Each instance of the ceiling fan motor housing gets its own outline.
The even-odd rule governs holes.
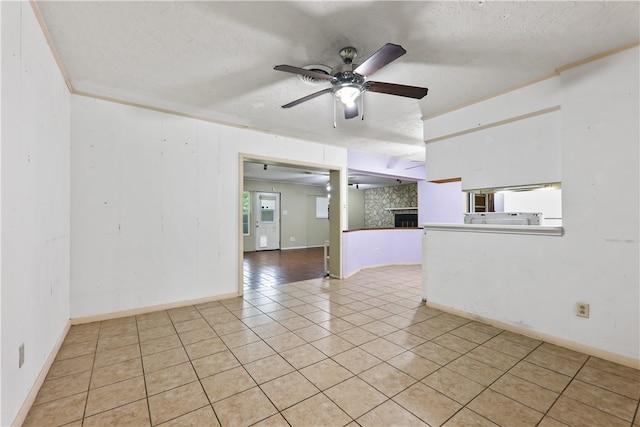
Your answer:
[[[354,64],[353,60],[357,55],[357,49],[353,47],[345,47],[338,52],[343,60],[343,64],[337,66],[332,69],[331,72],[335,79],[331,82],[333,87],[331,92],[335,94],[341,89],[347,87],[357,88],[361,93],[365,89],[363,85],[365,81],[365,77],[355,72],[354,71],[358,64]]]
[[[345,47],[340,50],[339,54],[343,60],[344,64],[351,64],[357,55],[357,49],[353,47],[349,46],[350,47]]]

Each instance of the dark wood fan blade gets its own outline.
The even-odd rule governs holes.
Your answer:
[[[311,78],[331,81],[334,77],[330,75],[298,67],[287,65],[279,65],[274,67],[275,70],[280,71],[288,72],[290,73],[303,75]]]
[[[358,112],[358,108],[356,104],[355,104],[351,106],[344,106],[344,109],[345,119],[349,119],[357,117],[359,113]]]
[[[423,98],[428,93],[428,88],[388,83],[384,82],[368,81],[364,84],[368,91],[388,94],[419,99]]]
[[[282,106],[282,108],[289,108],[312,99],[326,93],[330,93],[331,92],[331,88],[327,88],[327,89],[322,90],[306,96],[302,98],[296,100]]]
[[[402,46],[389,43],[387,43],[367,59],[354,70],[354,72],[364,76],[369,76],[406,53],[406,50]]]

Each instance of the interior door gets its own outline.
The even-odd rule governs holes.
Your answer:
[[[280,249],[280,194],[276,193],[256,192],[254,198],[256,229],[256,251]]]

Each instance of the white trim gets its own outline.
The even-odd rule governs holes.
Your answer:
[[[394,208],[384,208],[384,210],[386,210],[390,212],[392,211],[407,210],[418,210],[418,207],[396,207]]]
[[[238,297],[243,295],[236,293],[226,294],[213,297],[206,297],[189,300],[185,300],[176,302],[158,305],[136,308],[115,312],[101,314],[97,315],[74,318],[70,319],[71,325],[76,325],[125,317],[143,314],[152,312],[193,305],[201,304],[209,302]]]
[[[421,262],[413,263],[406,262],[408,263],[394,263],[380,264],[369,266],[362,267],[356,270],[343,278],[344,279],[350,278],[351,277],[364,270],[394,266],[412,266],[421,265],[423,264]]]
[[[443,135],[437,137],[423,140],[427,144],[464,135],[495,127],[501,126],[510,123],[523,120],[561,110],[561,105],[557,105],[551,107],[510,118],[467,129],[449,134]]]
[[[46,360],[29,393],[20,408],[11,426],[22,426],[46,378],[51,367],[54,362],[71,326],[71,321],[67,321],[62,333]]]
[[[424,224],[425,235],[429,231],[442,231],[465,232],[495,233],[500,234],[518,234],[533,235],[556,236],[561,236],[565,233],[563,227],[551,226],[523,225],[482,224]]]
[[[310,246],[306,246],[290,247],[284,247],[280,249],[281,251],[290,250],[306,249],[315,248],[321,248],[324,246],[322,245],[314,245]]]
[[[630,357],[611,352],[547,334],[537,332],[510,324],[460,310],[428,301],[424,301],[426,306],[432,308],[448,313],[472,320],[488,324],[492,326],[545,342],[556,345],[575,351],[592,356],[635,369],[640,369],[640,360]]]

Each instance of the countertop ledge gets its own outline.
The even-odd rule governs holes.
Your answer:
[[[541,235],[550,236],[561,236],[565,233],[563,227],[559,226],[516,225],[484,224],[422,224],[425,234],[430,231],[474,232],[487,233],[510,234]]]

